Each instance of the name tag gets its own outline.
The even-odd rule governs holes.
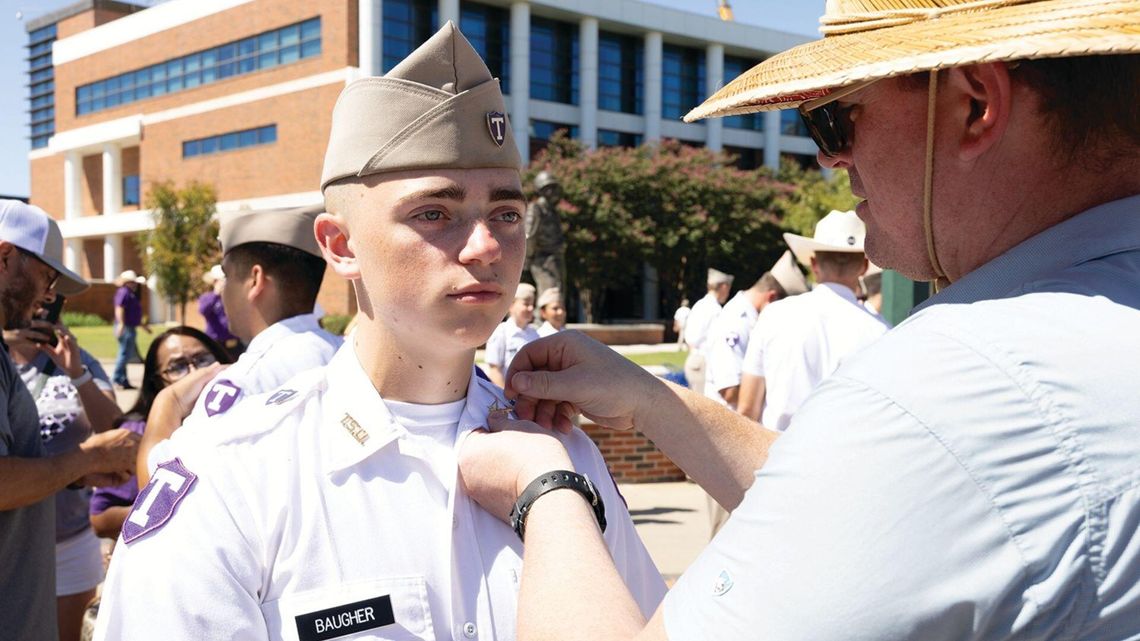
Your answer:
[[[390,595],[373,598],[334,607],[311,613],[296,616],[295,620],[300,641],[322,641],[394,624],[395,618]]]

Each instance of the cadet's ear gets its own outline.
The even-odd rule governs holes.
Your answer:
[[[318,244],[326,261],[338,275],[349,280],[355,280],[360,278],[360,270],[354,253],[349,244],[349,232],[347,223],[341,216],[325,212],[317,216],[314,226],[314,230]]]

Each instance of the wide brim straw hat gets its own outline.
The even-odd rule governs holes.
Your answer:
[[[792,108],[806,101],[825,96],[833,89],[880,79],[964,65],[1016,60],[1140,52],[1140,0],[828,0],[820,29],[824,37],[777,54],[739,76],[686,115],[683,120]]]

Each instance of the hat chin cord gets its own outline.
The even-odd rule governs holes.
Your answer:
[[[935,247],[932,216],[934,148],[935,140],[935,120],[938,76],[938,70],[930,70],[929,75],[927,137],[926,141],[923,210],[923,218],[924,232],[928,256],[936,278],[932,281],[934,291],[937,292],[941,289],[943,281],[948,284],[950,280],[946,275],[939,261]]]

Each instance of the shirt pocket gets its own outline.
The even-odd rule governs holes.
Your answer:
[[[287,641],[362,640],[391,641],[435,641],[425,579],[421,576],[361,580],[288,594],[276,600],[262,604],[261,609],[266,621],[270,639],[281,639]]]

